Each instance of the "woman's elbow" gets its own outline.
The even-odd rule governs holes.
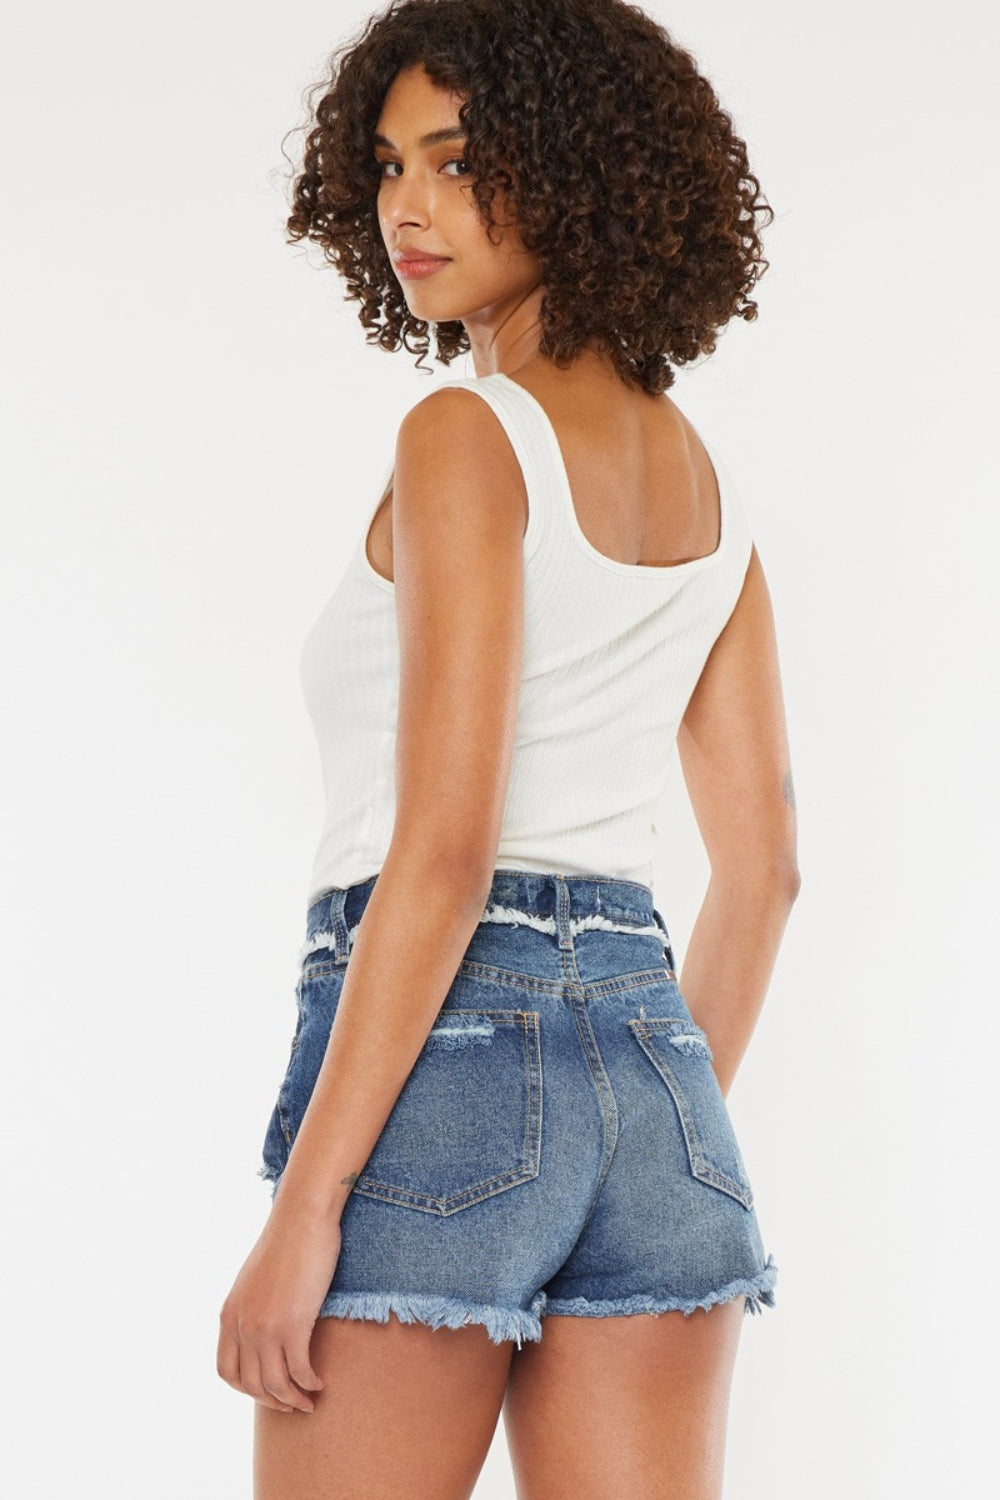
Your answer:
[[[750,887],[759,890],[766,890],[776,902],[794,903],[801,889],[801,872],[795,851],[786,847],[749,847],[745,844],[737,849],[730,847],[710,858],[711,876],[716,885]]]
[[[799,893],[801,886],[801,873],[797,859],[793,857],[790,862],[783,866],[781,871],[782,887],[789,905],[793,904]]]
[[[495,847],[481,840],[475,841],[455,837],[455,829],[443,830],[431,837],[425,825],[418,830],[402,828],[397,825],[386,860],[419,888],[448,888],[462,899],[480,902],[487,898],[494,874],[495,860]]]

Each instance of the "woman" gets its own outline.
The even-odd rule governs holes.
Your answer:
[[[771,606],[744,512],[726,466],[666,393],[678,365],[709,351],[728,317],[757,315],[746,295],[762,266],[755,214],[767,211],[731,122],[690,56],[639,10],[615,0],[409,0],[385,10],[339,60],[315,110],[288,230],[323,245],[381,347],[427,350],[430,324],[444,363],[470,349],[475,371],[420,399],[401,422],[386,483],[339,585],[304,644],[302,681],[318,737],[329,805],[310,884],[295,1037],[262,1152],[274,1199],[268,1221],[222,1307],[218,1373],[255,1400],[255,1493],[259,1500],[317,1497],[468,1497],[503,1411],[520,1500],[719,1496],[730,1381],[743,1314],[774,1303],[775,1263],[765,1252],[725,1097],[756,1022],[798,881],[791,779]],[[675,741],[712,870],[679,984],[668,929],[652,898],[653,816]]]

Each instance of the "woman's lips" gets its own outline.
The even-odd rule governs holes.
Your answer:
[[[448,258],[432,258],[428,259],[410,259],[400,260],[396,262],[397,271],[400,276],[407,279],[419,279],[430,275],[439,270],[450,262]]]

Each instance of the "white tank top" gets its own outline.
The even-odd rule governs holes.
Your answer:
[[[613,877],[652,885],[656,804],[665,789],[679,724],[712,646],[736,605],[750,558],[753,536],[727,466],[705,439],[719,488],[721,535],[715,552],[678,565],[630,565],[605,557],[590,544],[579,526],[556,434],[541,403],[508,376],[498,373],[438,382],[475,391],[488,403],[504,427],[524,474],[530,516],[524,536],[524,636],[522,677],[511,770],[495,867]],[[393,473],[391,462],[346,570],[303,644],[300,681],[319,745],[326,809],[307,894],[307,905],[330,886],[346,887],[380,872],[392,836],[395,808],[395,746],[399,669],[394,583],[375,572],[366,555],[366,535]]]

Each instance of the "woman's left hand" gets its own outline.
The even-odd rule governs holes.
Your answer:
[[[323,1387],[312,1366],[308,1347],[319,1310],[326,1298],[340,1253],[341,1234],[339,1217],[320,1216],[293,1206],[282,1209],[276,1202],[256,1243],[240,1271],[221,1309],[216,1372],[230,1385],[277,1411],[314,1411],[314,1403],[306,1393]]]

